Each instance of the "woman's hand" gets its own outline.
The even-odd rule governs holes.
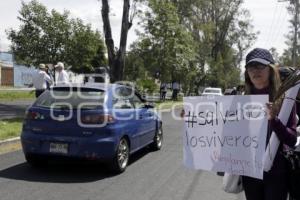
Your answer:
[[[180,114],[180,117],[183,118],[184,118],[185,114],[185,112],[183,108]]]
[[[276,117],[278,112],[276,111],[278,111],[277,108],[274,103],[269,103],[271,102],[267,103],[266,104],[267,110],[267,114],[268,120],[272,120]]]

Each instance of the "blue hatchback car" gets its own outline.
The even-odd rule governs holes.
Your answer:
[[[49,157],[57,157],[84,158],[84,159],[105,161],[109,163],[115,172],[123,172],[127,167],[130,154],[131,154],[146,146],[150,145],[155,150],[159,150],[162,146],[163,137],[162,122],[158,115],[153,110],[153,106],[146,104],[137,92],[131,87],[119,84],[103,84],[96,83],[81,85],[56,86],[44,92],[33,104],[26,112],[26,117],[24,121],[21,136],[21,141],[24,154],[27,161],[30,165],[39,166],[46,163]]]

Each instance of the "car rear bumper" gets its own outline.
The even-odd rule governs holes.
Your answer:
[[[89,137],[74,137],[58,136],[40,135],[28,132],[22,132],[21,137],[21,142],[24,154],[27,155],[32,155],[55,156],[59,156],[77,158],[81,158],[93,160],[111,160],[114,156],[117,142],[115,137],[106,137],[104,138],[96,135]],[[63,151],[55,149],[52,147],[57,145],[55,144],[59,144],[63,146]]]

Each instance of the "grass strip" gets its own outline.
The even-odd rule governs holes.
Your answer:
[[[0,140],[3,140],[20,136],[22,125],[23,119],[19,118],[13,118],[15,119],[10,119],[0,120]]]
[[[0,101],[6,101],[23,100],[35,99],[35,95],[34,91],[21,91],[5,90],[0,90]]]

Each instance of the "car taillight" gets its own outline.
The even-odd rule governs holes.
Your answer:
[[[44,116],[38,112],[32,111],[27,111],[25,115],[25,119],[30,120],[37,120],[44,119]]]
[[[85,124],[96,124],[109,123],[113,123],[114,121],[114,120],[113,116],[107,114],[101,115],[86,115],[81,117],[81,122]]]

